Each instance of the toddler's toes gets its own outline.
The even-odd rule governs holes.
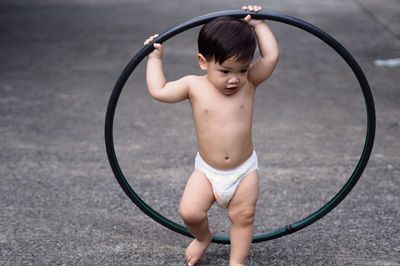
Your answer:
[[[189,266],[193,266],[194,265],[194,261],[192,256],[187,256],[186,260],[187,258],[187,265]]]

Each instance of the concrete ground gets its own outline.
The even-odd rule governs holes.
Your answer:
[[[193,17],[212,12],[240,7],[244,2],[236,0],[206,1],[76,0],[69,1],[35,0],[0,1],[0,265],[185,265],[183,254],[190,239],[164,228],[143,214],[126,196],[113,176],[105,152],[103,127],[107,103],[116,79],[126,64],[141,47],[146,37]],[[311,35],[283,24],[270,22],[281,49],[281,60],[274,74],[257,92],[254,123],[254,140],[260,161],[261,191],[255,227],[258,234],[296,221],[315,211],[335,195],[353,171],[362,150],[366,129],[366,116],[360,89],[350,70],[332,50]],[[322,0],[260,2],[266,10],[287,14],[309,21],[331,34],[351,52],[364,70],[373,91],[377,113],[377,132],[374,150],[367,168],[356,187],[341,204],[321,220],[297,233],[271,241],[254,244],[248,265],[400,265],[400,141],[400,85],[400,67],[376,66],[374,61],[400,57],[400,0]],[[196,146],[189,104],[164,105],[153,101],[146,92],[143,62],[132,75],[123,92],[116,112],[114,133],[116,152],[123,171],[132,186],[147,203],[160,213],[179,223],[178,206],[184,184],[192,169]],[[202,74],[195,63],[197,27],[166,42],[165,65],[166,76],[171,79],[187,74]],[[227,265],[230,246],[212,244],[198,265]],[[229,225],[224,212],[214,206],[209,213],[212,229],[225,235]]]

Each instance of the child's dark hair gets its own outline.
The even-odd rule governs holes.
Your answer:
[[[222,64],[226,60],[232,57],[237,61],[247,62],[252,60],[256,47],[256,37],[252,27],[247,22],[229,17],[220,17],[211,21],[203,26],[200,31],[198,38],[198,46],[199,52],[205,57],[207,61],[211,61],[213,59],[220,64]]]

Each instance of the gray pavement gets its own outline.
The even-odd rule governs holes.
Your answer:
[[[0,1],[0,265],[184,265],[183,253],[190,239],[165,229],[143,214],[125,195],[113,176],[105,153],[103,127],[107,102],[117,77],[133,55],[140,49],[145,38],[192,17],[216,11],[239,7],[245,2],[236,0],[206,1],[77,0],[69,1],[35,0]],[[353,170],[362,148],[366,129],[366,115],[360,90],[350,70],[332,50],[311,35],[283,24],[269,22],[281,46],[281,61],[273,77],[260,87],[257,95],[254,128],[255,145],[260,159],[261,189],[255,231],[261,233],[298,220],[320,207],[338,192]],[[315,1],[280,0],[261,3],[264,9],[296,16],[322,28],[347,47],[365,71],[374,94],[377,113],[377,133],[375,145],[368,167],[356,187],[338,207],[318,222],[292,235],[271,241],[253,245],[248,265],[400,265],[400,141],[400,107],[400,67],[377,67],[373,61],[400,57],[399,20],[400,0],[359,0]],[[115,146],[122,170],[135,190],[157,211],[179,223],[178,206],[184,183],[192,169],[196,146],[192,121],[188,103],[169,105],[157,103],[147,95],[144,78],[144,63],[131,76],[121,96],[115,119]],[[201,74],[195,62],[197,28],[177,36],[166,43],[165,70],[169,79],[188,74]],[[227,265],[230,246],[212,244],[199,265]],[[226,234],[228,227],[225,213],[214,206],[210,212],[210,224],[216,232]]]

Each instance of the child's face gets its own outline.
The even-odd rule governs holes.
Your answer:
[[[209,81],[213,84],[215,88],[223,94],[228,96],[236,93],[247,83],[248,73],[251,61],[247,62],[236,61],[232,58],[226,60],[221,64],[213,60],[204,62],[203,63],[199,61],[200,65],[203,70],[207,70],[208,75],[207,76]]]

